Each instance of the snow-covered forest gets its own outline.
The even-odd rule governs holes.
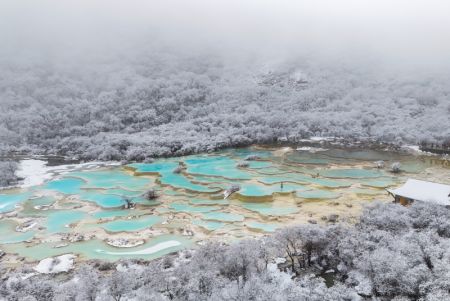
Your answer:
[[[243,240],[230,246],[212,242],[196,250],[188,250],[150,262],[137,262],[129,261],[116,263],[96,262],[79,266],[76,271],[56,277],[34,274],[28,266],[11,273],[3,269],[0,284],[0,297],[9,300],[256,300],[389,300],[405,301],[410,300],[439,301],[450,300],[450,277],[449,273],[450,259],[450,211],[440,206],[417,203],[408,208],[397,204],[373,203],[363,214],[355,227],[341,224],[317,225],[306,225],[287,228],[258,240]],[[288,260],[278,266],[273,262],[282,262],[281,258]]]
[[[284,143],[296,148],[304,138],[332,137],[378,147],[407,145],[411,149],[423,142],[433,145],[450,144],[450,4],[448,0],[159,0],[13,0],[0,2],[0,159],[0,188],[19,184],[16,164],[9,159],[40,155],[59,155],[72,162],[93,161],[152,162],[152,158],[184,155],[246,145]],[[79,257],[75,259],[75,269],[57,274],[42,274],[29,259],[6,249],[0,251],[0,301],[209,300],[298,301],[441,301],[450,300],[450,208],[416,201],[409,207],[372,201],[373,195],[361,193],[361,199],[369,204],[354,225],[325,219],[278,230],[254,240],[239,232],[234,244],[202,239],[195,247],[150,260],[97,261]],[[25,203],[15,199],[14,192],[8,191],[3,194],[8,210],[0,218],[12,232],[35,226],[39,235],[31,241],[26,237],[19,242],[24,245],[49,243],[54,237],[44,235],[40,213],[27,222],[17,209]],[[75,195],[63,191],[64,199],[23,210],[79,211],[80,220],[95,213],[95,208],[64,207]],[[319,192],[326,193],[338,187],[319,184],[320,173],[303,173]],[[165,202],[190,198],[193,191],[174,186],[174,192],[186,190],[186,197],[173,193]],[[424,177],[448,182],[445,172],[431,175],[436,169],[429,167]],[[348,185],[358,199],[367,179],[357,176],[361,183]],[[393,186],[390,174],[381,176],[376,190]],[[159,236],[158,230],[149,226],[138,242]],[[280,175],[305,171],[300,160]],[[132,187],[112,186],[131,194]],[[343,166],[342,172],[362,172],[358,170]],[[328,167],[339,169],[338,164],[327,160]],[[283,192],[283,179],[274,183]],[[58,259],[46,258],[47,262],[58,265]],[[331,202],[335,196],[313,201]],[[437,156],[428,160],[437,165],[440,161]],[[218,189],[210,198],[222,198]],[[62,229],[79,226],[67,222]],[[397,162],[392,165],[394,171],[401,171]],[[111,222],[122,221],[118,213]],[[152,208],[146,215],[158,215]],[[226,177],[218,172],[210,177]],[[350,203],[345,209],[357,207]]]
[[[408,5],[411,14],[396,12],[393,18],[377,24],[374,30],[358,31],[364,7],[357,6],[351,15],[326,17],[328,10],[343,8],[319,6],[323,11],[317,13],[313,4],[299,2],[299,7],[283,2],[261,4],[256,11],[251,2],[244,4],[233,1],[215,3],[197,0],[189,4],[177,0],[176,4],[135,1],[126,6],[98,1],[83,6],[70,2],[58,5],[45,1],[31,12],[29,18],[20,17],[26,4],[20,3],[4,7],[1,17],[3,46],[0,52],[0,151],[5,154],[14,151],[42,154],[78,155],[84,159],[141,159],[154,156],[176,155],[260,142],[272,142],[278,139],[293,141],[311,136],[334,136],[359,139],[366,138],[397,144],[416,144],[423,140],[441,144],[450,138],[449,68],[447,44],[440,36],[448,38],[446,24],[439,23],[438,7]],[[392,25],[402,20],[410,30],[433,31],[433,35],[412,35]],[[420,23],[413,17],[416,10],[434,18]],[[394,9],[390,4],[381,1],[380,7],[374,7],[381,14]],[[216,15],[218,4],[223,4],[220,14]],[[375,34],[379,37],[374,43],[370,36]]]
[[[345,65],[324,68],[310,63],[289,61],[272,67],[258,65],[228,66],[219,57],[183,56],[167,53],[138,54],[138,59],[114,59],[80,68],[66,62],[49,66],[3,63],[0,81],[0,145],[3,152],[18,151],[37,153],[79,155],[86,159],[124,159],[141,160],[147,156],[176,155],[260,142],[272,142],[284,137],[293,142],[311,136],[333,136],[349,138],[372,138],[383,142],[416,144],[423,140],[439,143],[450,137],[449,77],[429,78],[419,75],[398,77],[394,74],[381,74],[377,71],[345,69]]]

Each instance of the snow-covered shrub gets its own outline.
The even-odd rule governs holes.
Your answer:
[[[399,162],[394,162],[391,166],[391,172],[396,173],[402,172],[401,171],[401,163]]]
[[[245,168],[249,167],[249,163],[244,161],[240,161],[242,162],[238,162],[237,167],[241,168]]]

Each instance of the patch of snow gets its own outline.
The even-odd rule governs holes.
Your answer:
[[[194,236],[194,232],[192,230],[188,229],[183,229],[183,231],[182,235],[185,236]]]
[[[138,246],[143,244],[146,242],[142,239],[138,239],[136,240],[120,238],[118,239],[107,239],[106,242],[109,245],[120,248],[130,248]]]
[[[31,221],[29,221],[27,222],[17,226],[16,229],[17,232],[26,232],[30,230],[36,226],[37,224],[38,223]]]
[[[52,274],[56,273],[67,272],[72,269],[73,269],[74,265],[74,260],[76,256],[72,254],[65,254],[60,256],[52,258],[48,258],[41,260],[37,266],[33,268],[36,272],[44,274]]]
[[[324,148],[312,147],[299,147],[295,150],[300,151],[307,151],[311,153],[314,153],[323,151],[327,151],[328,150]]]
[[[18,177],[23,178],[23,183],[22,181],[21,187],[29,187],[39,185],[50,179],[51,175],[47,173],[47,161],[32,159],[27,159],[25,160],[21,160],[16,174]]]
[[[276,264],[270,263],[267,266],[267,270],[269,274],[273,277],[273,280],[277,282],[281,287],[287,287],[292,284],[292,281],[293,273],[289,273],[283,272],[279,270]]]
[[[25,159],[20,161],[18,169],[16,173],[17,177],[24,178],[20,186],[23,188],[35,186],[43,184],[43,183],[52,179],[59,175],[65,174],[72,171],[83,170],[89,170],[101,167],[108,166],[116,166],[120,165],[120,162],[96,162],[98,161],[76,164],[71,164],[52,166],[47,166],[48,161],[33,159]]]
[[[151,247],[141,250],[137,251],[123,252],[112,252],[106,251],[99,249],[96,250],[96,252],[111,255],[150,255],[169,248],[174,247],[181,245],[182,244],[178,241],[174,240],[170,240],[165,242],[159,243]]]
[[[423,151],[421,151],[419,146],[417,145],[404,145],[402,148],[406,150],[411,150],[409,151],[421,153]]]
[[[317,136],[314,136],[310,137],[310,140],[315,141],[332,141],[336,138],[334,137],[329,136],[325,137]]]
[[[33,206],[34,209],[39,210],[45,211],[50,209],[51,208],[53,204],[49,205],[39,205]]]
[[[382,160],[381,160],[374,162],[375,166],[380,169],[384,168],[385,164],[386,163]]]
[[[129,267],[124,265],[120,263],[116,266],[116,270],[119,272],[127,272],[129,269]]]
[[[413,154],[420,155],[434,155],[434,154],[429,152],[423,151],[422,151],[418,145],[403,145],[401,148],[409,153],[415,155]]]
[[[328,142],[333,141],[338,138],[335,137],[327,136],[326,137],[318,136],[312,136],[306,139],[301,139],[298,141],[303,142],[319,142],[326,141]]]
[[[21,281],[22,280],[26,280],[38,274],[36,273],[27,273],[20,276]]]
[[[277,157],[283,156],[288,153],[293,151],[294,150],[290,147],[284,147],[280,149],[278,149],[276,150],[271,153],[275,156],[279,156]]]
[[[356,292],[361,295],[368,296],[372,295],[372,285],[370,280],[362,274],[358,272],[354,271],[349,272],[349,277],[346,281],[346,282],[358,284],[355,287]]]
[[[274,259],[275,264],[279,264],[284,263],[287,261],[286,258],[282,257],[279,257]]]

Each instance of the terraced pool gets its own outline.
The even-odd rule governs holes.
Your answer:
[[[232,240],[238,238],[262,235],[287,225],[310,222],[323,222],[328,215],[335,214],[348,221],[358,215],[363,205],[374,200],[390,200],[384,188],[399,185],[409,177],[431,179],[434,175],[437,182],[450,183],[449,169],[424,157],[370,150],[366,151],[335,149],[312,152],[269,148],[250,147],[226,150],[208,154],[156,160],[152,163],[137,163],[64,173],[42,185],[23,189],[0,190],[0,246],[12,259],[15,255],[34,260],[66,253],[74,253],[85,259],[95,259],[116,260],[122,258],[139,258],[150,259],[191,246],[204,239]],[[394,161],[400,161],[404,167],[400,174],[392,174],[387,167],[379,170],[374,163],[379,160],[385,160],[388,167]],[[225,199],[223,192],[233,185],[238,185],[240,189]],[[147,200],[143,194],[150,189],[156,191],[157,199]],[[123,207],[129,202],[135,204],[129,210]]]

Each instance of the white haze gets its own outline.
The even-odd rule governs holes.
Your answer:
[[[2,1],[0,8],[0,39],[3,51],[8,50],[17,57],[21,51],[45,52],[50,58],[63,50],[85,55],[91,52],[115,51],[129,47],[144,47],[145,43],[153,41],[164,43],[167,47],[195,53],[210,52],[226,55],[233,59],[246,59],[250,58],[278,60],[306,55],[328,60],[356,60],[357,64],[378,62],[437,69],[450,67],[450,2],[443,0],[410,0],[382,1],[354,0],[329,1],[249,0],[244,1],[230,0],[172,0],[156,1],[152,0],[110,1],[66,0]]]

